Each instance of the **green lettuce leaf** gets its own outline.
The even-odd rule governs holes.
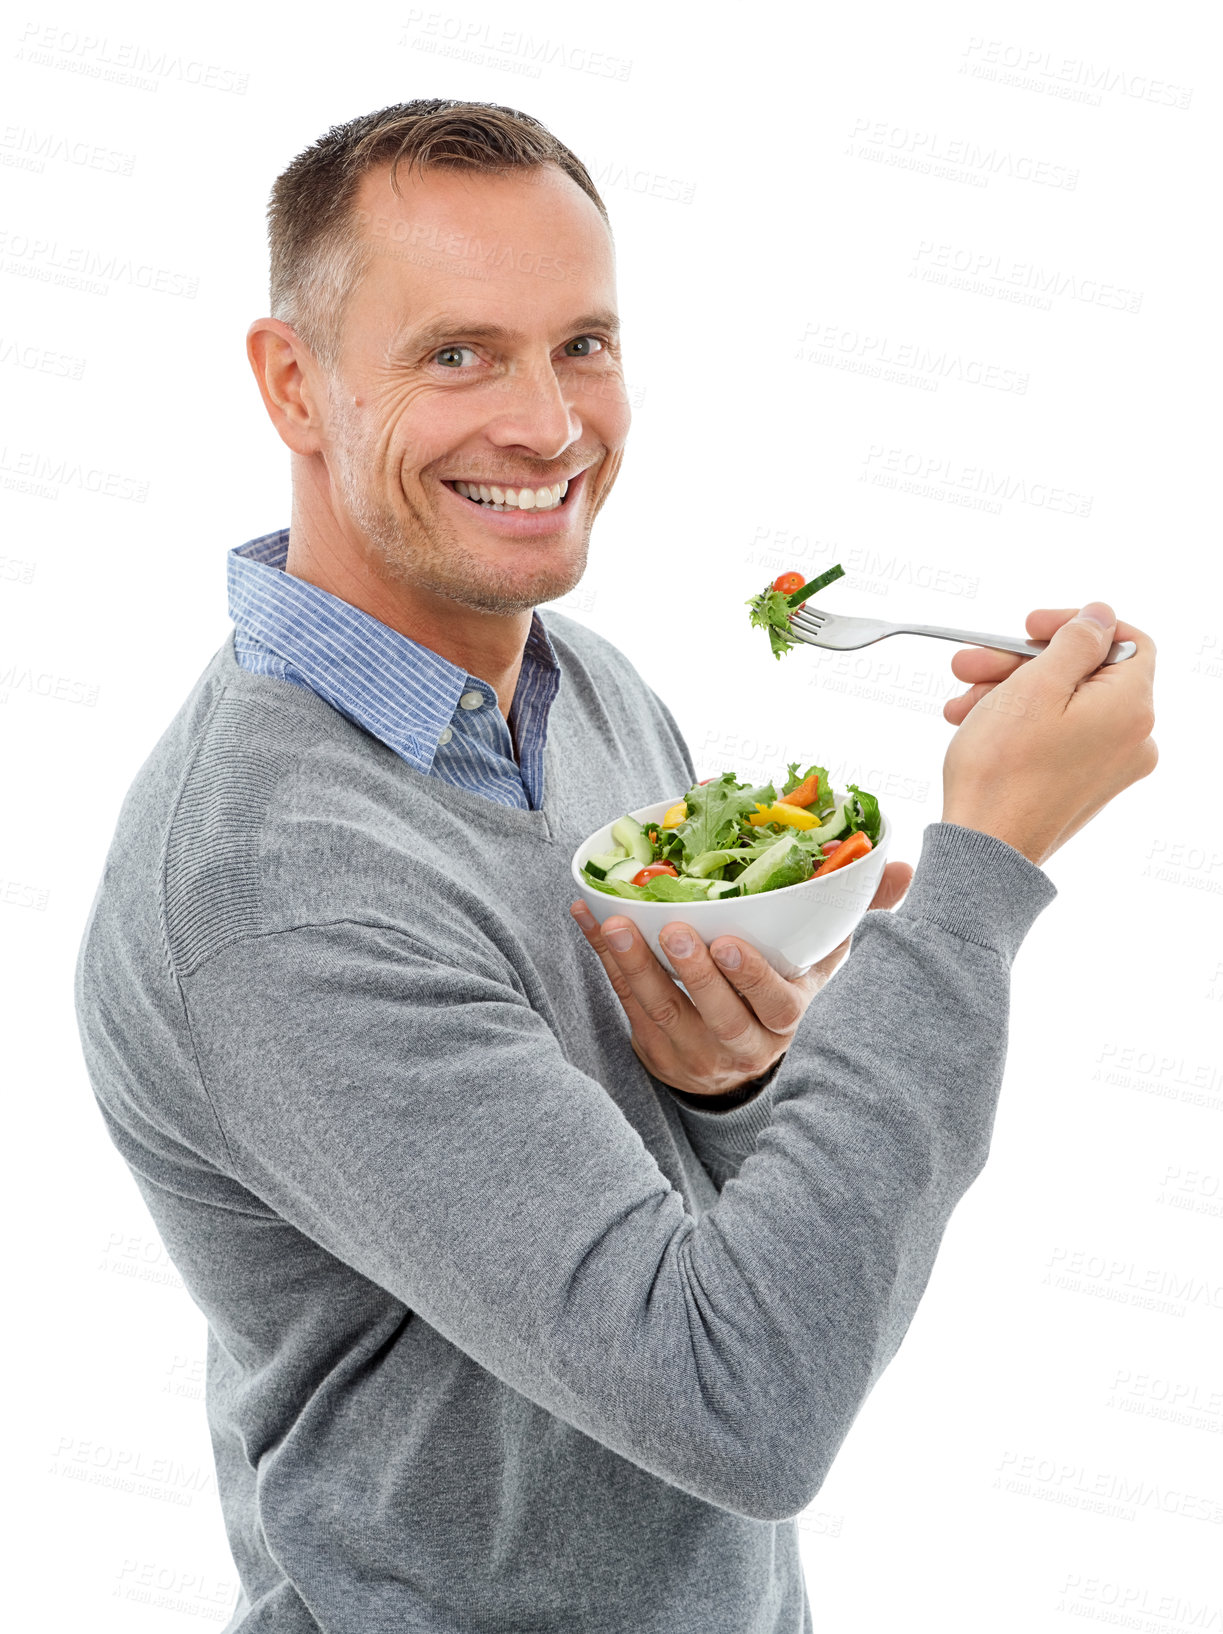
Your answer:
[[[758,803],[772,803],[776,797],[772,782],[754,788],[737,782],[732,772],[725,772],[720,778],[693,786],[685,796],[689,814],[675,831],[681,842],[685,863],[689,863],[702,853],[722,849],[733,844],[738,833],[740,819],[756,809]]]
[[[668,875],[659,875],[651,878],[644,890],[647,897],[652,900],[666,902],[683,903],[707,899],[710,881],[705,878],[675,877]]]
[[[603,893],[639,901],[652,900],[644,888],[636,886],[627,880],[597,880],[587,875],[584,879],[584,884]]]
[[[790,633],[789,619],[790,607],[787,597],[769,587],[746,602],[750,609],[750,626],[768,629],[772,655],[778,659],[796,643]]]
[[[851,812],[847,834],[861,830],[866,833],[873,847],[878,841],[881,823],[878,801],[874,796],[862,790],[855,785],[849,784],[846,791],[856,796],[855,807]]]
[[[832,804],[833,797],[826,768],[816,765],[809,765],[801,775],[797,772],[798,762],[789,763],[788,769],[790,774],[779,798],[784,801],[787,795],[792,792],[814,774],[817,778],[817,797],[806,809],[817,814]]]

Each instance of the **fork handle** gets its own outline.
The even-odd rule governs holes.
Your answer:
[[[917,634],[1016,653],[1026,657],[1036,656],[1050,644],[1046,641],[1034,641],[1018,638],[943,627],[908,624],[897,626],[892,633]],[[1132,657],[1136,651],[1136,643],[1128,640],[1113,643],[1102,662],[1105,666]]]

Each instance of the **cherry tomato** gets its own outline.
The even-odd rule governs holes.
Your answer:
[[[700,780],[699,780],[702,785],[708,782],[713,780],[713,776]]]
[[[800,590],[806,582],[805,578],[799,573],[791,571],[780,575],[774,582],[772,588],[788,596]],[[797,610],[801,611],[807,604],[806,600],[799,605]]]
[[[802,588],[806,581],[801,574],[792,571],[781,574],[774,582],[772,588],[786,595],[790,595]]]
[[[841,839],[832,839],[824,843],[821,849],[824,856],[829,855],[832,851],[843,843]]]
[[[637,886],[645,886],[652,877],[663,874],[678,877],[676,868],[668,863],[655,863],[642,868],[633,878],[631,882]]]

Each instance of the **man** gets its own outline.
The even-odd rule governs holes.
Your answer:
[[[1102,606],[1033,612],[1027,628],[1050,647],[1033,661],[972,648],[953,661],[972,688],[951,705],[943,821],[926,828],[919,865],[891,864],[875,903],[857,931],[852,966],[804,1012],[847,948],[790,983],[734,937],[672,951],[685,996],[623,919],[582,923],[567,870],[576,843],[610,817],[688,788],[697,774],[674,718],[614,646],[544,604],[581,580],[592,522],[616,479],[627,433],[611,240],[604,210],[581,163],[533,119],[493,105],[419,101],[338,126],[277,180],[270,215],[273,315],[251,325],[247,351],[272,422],[294,457],[291,527],[229,556],[234,633],[212,660],[129,790],[81,947],[76,992],[83,1047],[101,1111],[208,1326],[207,1410],[227,1531],[242,1583],[232,1633],[394,1630],[668,1634],[811,1630],[793,1517],[814,1498],[859,1408],[906,1333],[952,1209],[985,1163],[1005,1055],[1009,965],[1033,919],[1057,894],[1039,864],[1109,799],[1152,769],[1152,642]],[[1113,631],[1139,642],[1135,658],[1100,671]]]

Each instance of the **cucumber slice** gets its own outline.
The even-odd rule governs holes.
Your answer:
[[[605,872],[603,877],[606,881],[631,883],[634,877],[641,869],[643,865],[636,857],[630,857],[613,863]]]
[[[837,808],[833,815],[822,826],[800,831],[804,843],[818,846],[831,839],[841,837],[848,827],[853,810],[854,798],[851,794]]]
[[[593,855],[587,859],[582,869],[594,879],[601,879],[605,878],[609,870],[619,862],[626,859],[624,848],[618,846],[614,851]]]
[[[623,846],[631,858],[637,858],[639,867],[649,863],[653,856],[653,848],[649,839],[641,825],[632,816],[626,815],[612,825],[611,834],[613,841]]]
[[[809,848],[800,844],[790,833],[781,838],[746,868],[737,880],[743,896],[802,882],[812,874],[812,857]]]
[[[714,880],[710,882],[707,900],[713,900],[741,895],[739,881]]]

